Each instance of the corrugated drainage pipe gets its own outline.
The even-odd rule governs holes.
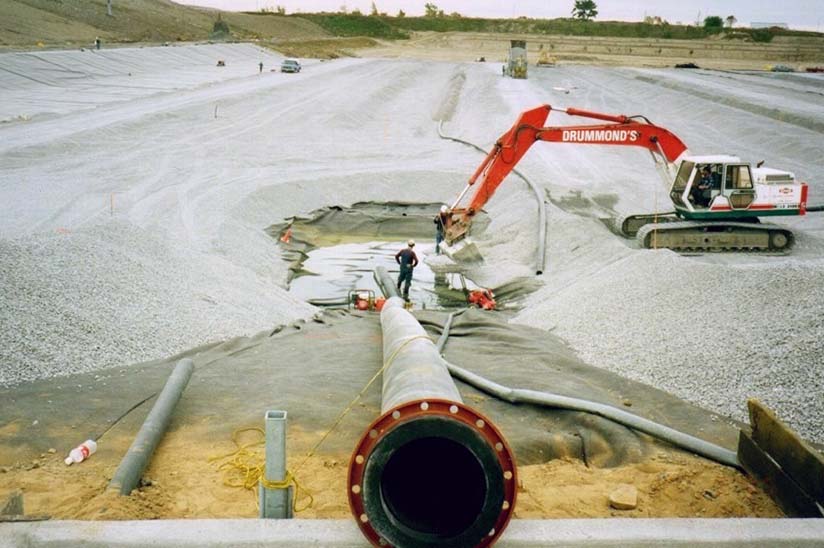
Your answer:
[[[496,383],[444,360],[447,368],[452,376],[488,394],[513,404],[530,404],[590,413],[645,433],[681,448],[725,465],[741,469],[741,465],[735,452],[617,408],[596,402],[549,393],[525,389],[514,389]],[[442,352],[448,338],[453,318],[458,313],[454,312],[449,315],[437,344],[438,351]]]
[[[354,450],[349,467],[348,492],[350,508],[362,532],[373,545],[415,547],[447,546],[456,547],[489,546],[498,538],[508,523],[515,503],[517,479],[514,457],[503,436],[487,418],[463,403],[438,351],[416,319],[405,310],[402,298],[391,297],[380,312],[383,335],[383,382],[381,415],[366,430]]]
[[[148,464],[155,449],[165,433],[174,410],[194,370],[194,365],[191,359],[185,358],[177,363],[127,453],[124,457],[108,486],[108,489],[118,489],[121,495],[129,495],[139,482],[144,470]]]
[[[544,199],[539,188],[518,170],[514,169],[513,173],[523,180],[531,188],[535,195],[538,207],[538,248],[536,256],[536,275],[541,275],[545,270],[546,262],[545,251],[546,247],[547,215]],[[460,143],[472,147],[485,155],[489,153],[479,146],[463,139],[445,135],[442,130],[443,120],[440,120],[438,124],[438,134],[440,138]]]

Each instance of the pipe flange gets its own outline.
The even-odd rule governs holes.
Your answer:
[[[348,476],[348,495],[350,508],[361,531],[374,546],[426,546],[439,545],[484,547],[492,545],[499,537],[507,525],[514,509],[517,490],[516,464],[512,451],[501,433],[485,416],[473,409],[455,401],[436,399],[418,399],[386,411],[371,424],[359,441],[351,457]],[[398,519],[398,512],[388,488],[380,485],[384,473],[389,474],[390,460],[402,453],[402,449],[422,440],[440,440],[460,446],[459,452],[470,456],[470,469],[474,461],[482,472],[483,494],[474,498],[479,510],[478,517],[459,532],[451,531],[444,536],[412,529],[404,518]],[[438,493],[429,493],[427,497],[437,505]],[[405,473],[398,476],[401,481]]]

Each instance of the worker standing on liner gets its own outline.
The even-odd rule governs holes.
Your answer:
[[[413,274],[413,270],[418,264],[418,259],[413,249],[415,245],[414,240],[410,239],[407,247],[399,251],[395,256],[396,261],[400,266],[400,272],[397,283],[398,291],[401,291],[401,285],[405,282],[402,292],[404,300],[409,301],[409,291]]]
[[[447,205],[442,205],[439,214],[433,219],[436,226],[436,254],[440,254],[440,243],[444,240],[446,228],[449,218],[449,211]]]

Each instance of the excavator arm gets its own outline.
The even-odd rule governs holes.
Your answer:
[[[580,126],[543,127],[553,108],[549,105],[543,105],[522,113],[514,125],[498,139],[491,151],[470,178],[467,185],[452,205],[445,229],[445,241],[450,245],[466,236],[474,216],[486,204],[503,181],[537,140],[564,143],[632,146],[648,148],[657,164],[663,165],[669,177],[674,177],[674,165],[677,159],[686,152],[687,147],[679,138],[667,130],[652,124],[646,119],[640,116],[610,115],[572,108],[555,110],[569,115],[605,121],[610,123]],[[475,191],[466,207],[460,207],[460,203],[473,186]]]

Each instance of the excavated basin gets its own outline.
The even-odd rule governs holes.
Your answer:
[[[435,216],[441,204],[423,204],[362,202],[346,207],[333,206],[316,210],[306,215],[289,218],[266,229],[267,233],[280,243],[283,259],[290,263],[288,281],[289,290],[297,297],[316,306],[347,307],[350,290],[373,290],[378,297],[381,293],[373,277],[374,268],[381,265],[397,277],[398,267],[393,257],[411,238],[416,241],[415,251],[421,261],[414,272],[410,298],[416,308],[451,308],[467,306],[464,289],[477,289],[477,285],[459,274],[435,272],[426,264],[426,257],[435,253]],[[494,289],[499,306],[518,308],[517,301],[537,288],[541,284],[532,278],[513,281],[505,287]],[[479,213],[473,222],[473,231],[480,234],[489,223],[485,213]]]
[[[290,293],[316,306],[335,306],[346,305],[349,291],[356,290],[373,290],[378,297],[382,294],[373,277],[374,267],[383,266],[391,273],[397,275],[398,267],[393,255],[406,246],[405,242],[368,242],[364,243],[351,243],[319,248],[309,251],[289,284]],[[414,247],[421,263],[414,269],[413,280],[410,291],[410,300],[417,306],[424,308],[448,308],[465,305],[466,301],[458,274],[435,274],[424,261],[427,254],[434,252],[434,242],[421,243]],[[477,288],[468,279],[467,284],[470,289]]]
[[[349,292],[355,290],[373,290],[378,297],[381,293],[373,277],[374,267],[383,266],[392,274],[397,275],[398,269],[394,256],[411,238],[416,241],[415,250],[420,262],[415,269],[409,298],[417,308],[449,308],[465,306],[464,284],[469,290],[478,288],[470,280],[462,279],[458,273],[434,273],[425,262],[426,256],[435,253],[435,225],[433,220],[441,204],[378,203],[364,202],[347,207],[327,207],[312,212],[308,215],[290,218],[267,228],[267,232],[278,240],[283,250],[283,256],[290,264],[289,289],[296,297],[318,306],[347,306]],[[482,214],[476,226],[482,231],[487,221]]]

